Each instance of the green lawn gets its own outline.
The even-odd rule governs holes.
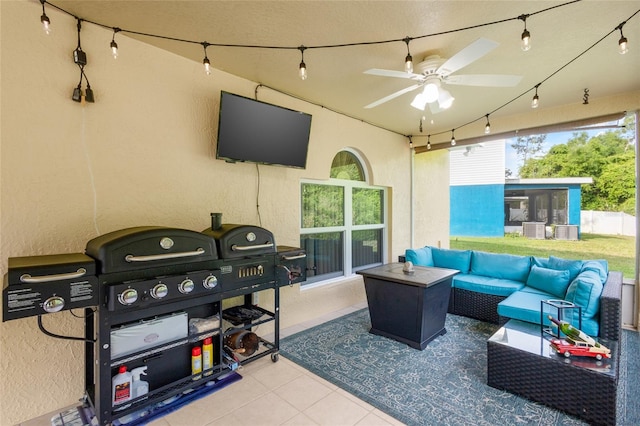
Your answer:
[[[604,259],[608,261],[610,270],[622,271],[625,278],[633,279],[635,267],[635,237],[589,234],[582,233],[579,241],[555,240],[542,240],[530,239],[519,236],[491,237],[452,237],[450,241],[450,249],[470,249],[498,253],[504,253],[545,257],[550,255],[570,259]]]

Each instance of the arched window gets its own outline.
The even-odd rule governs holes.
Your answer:
[[[386,237],[386,188],[368,185],[367,179],[368,173],[359,154],[351,150],[342,150],[333,159],[329,181],[314,181],[306,180],[301,183],[301,230],[300,243],[307,253],[307,284],[333,278],[351,275],[357,270],[376,265],[382,264],[385,257]]]
[[[346,151],[340,151],[334,158],[331,166],[330,177],[336,179],[360,181],[366,181],[366,178],[364,170],[359,160],[354,153],[344,150]]]

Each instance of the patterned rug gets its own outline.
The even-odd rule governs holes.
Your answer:
[[[421,352],[396,341],[368,333],[370,322],[368,309],[364,309],[285,338],[280,341],[280,354],[408,425],[494,425],[503,424],[518,425],[583,425],[583,421],[558,411],[486,385],[486,340],[497,330],[498,326],[463,317],[448,314],[446,322],[447,333],[435,339]],[[637,332],[623,331],[618,398],[618,425],[640,425],[640,385],[636,379],[640,373],[640,338]]]

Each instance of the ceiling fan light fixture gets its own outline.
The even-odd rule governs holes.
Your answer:
[[[416,95],[411,103],[411,106],[417,109],[423,111],[427,103],[425,96],[422,92]]]
[[[422,93],[424,96],[426,103],[431,103],[436,101],[439,97],[439,85],[434,82],[427,82],[425,85]]]
[[[444,89],[440,88],[439,90],[438,101],[439,107],[442,109],[447,109],[451,107],[455,99],[450,93],[450,92]]]

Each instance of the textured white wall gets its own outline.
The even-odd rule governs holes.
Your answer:
[[[230,164],[214,159],[219,93],[221,89],[253,98],[255,83],[220,72],[205,76],[200,65],[125,37],[119,38],[120,56],[115,61],[108,52],[112,32],[84,23],[81,44],[88,57],[86,72],[95,93],[96,103],[83,106],[69,99],[80,76],[70,54],[76,48],[76,22],[52,8],[47,9],[54,30],[49,37],[43,33],[39,20],[41,9],[38,1],[1,1],[1,54],[0,273],[5,275],[8,257],[83,252],[87,241],[97,235],[130,226],[159,225],[201,230],[209,226],[209,212],[220,211],[226,223],[258,224],[256,202],[258,177],[255,164]],[[391,209],[389,260],[404,252],[410,241],[410,152],[405,138],[265,89],[259,89],[258,99],[313,114],[307,170],[260,165],[260,210],[263,226],[273,232],[279,245],[299,245],[299,179],[327,179],[332,157],[346,146],[359,150],[371,166],[373,184],[389,187]],[[53,339],[39,332],[35,317],[0,323],[0,425],[11,425],[77,402],[84,392],[84,356],[82,343]],[[357,276],[336,284],[301,292],[298,286],[284,288],[280,299],[283,328],[365,300],[361,277]],[[83,334],[83,321],[66,312],[44,316],[43,321],[54,332],[77,336]],[[432,194],[449,192],[444,175],[430,190]],[[443,218],[449,213],[435,209],[426,215]],[[260,301],[269,304],[268,295]]]

